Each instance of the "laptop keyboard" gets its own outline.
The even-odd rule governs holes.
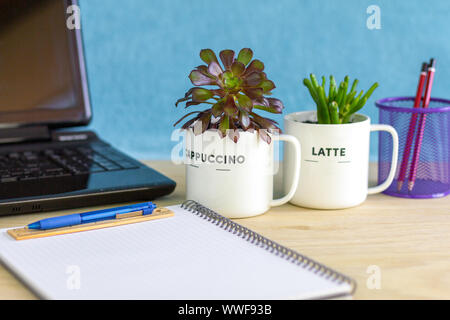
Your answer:
[[[8,182],[32,180],[48,178],[69,176],[94,173],[112,171],[132,169],[140,167],[120,153],[109,147],[103,147],[97,148],[90,146],[81,146],[81,147],[54,149],[35,151],[15,152],[7,154],[0,154],[0,182]]]

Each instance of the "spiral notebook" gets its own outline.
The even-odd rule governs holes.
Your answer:
[[[151,221],[111,228],[15,242],[4,229],[0,233],[0,261],[42,299],[208,299],[309,299],[336,298],[350,295],[354,289],[354,283],[350,278],[258,234],[191,200],[181,205],[168,208],[176,214],[171,218]]]

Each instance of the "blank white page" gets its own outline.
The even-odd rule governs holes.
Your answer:
[[[178,206],[168,207],[175,213],[175,217],[110,228],[38,239],[16,241],[4,230],[0,230],[0,260],[39,296],[48,299],[289,299],[320,298],[350,294],[351,288],[350,284],[330,281],[304,268],[251,243]]]

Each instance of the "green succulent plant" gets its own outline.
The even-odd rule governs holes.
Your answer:
[[[317,107],[317,116],[319,124],[345,124],[350,122],[352,115],[359,111],[366,103],[374,91],[378,87],[378,83],[374,83],[366,93],[362,91],[356,96],[356,88],[358,84],[358,79],[354,80],[349,91],[349,78],[347,75],[337,88],[335,79],[331,74],[328,95],[326,93],[326,78],[322,75],[322,82],[320,86],[314,74],[310,74],[310,79],[306,78],[304,79],[303,83],[308,89],[311,96],[315,102]]]
[[[200,58],[207,64],[198,66],[190,73],[189,78],[195,87],[187,91],[184,97],[175,102],[177,107],[179,103],[186,102],[185,108],[209,103],[210,108],[200,111],[194,111],[187,114],[174,124],[175,126],[188,117],[196,115],[182,125],[183,130],[201,125],[201,130],[194,130],[194,134],[200,134],[210,129],[216,129],[222,138],[228,135],[236,143],[239,138],[239,129],[252,132],[256,129],[264,141],[270,143],[272,138],[266,133],[275,130],[280,130],[276,121],[261,116],[255,113],[255,109],[276,114],[281,114],[284,107],[280,100],[269,97],[275,85],[264,72],[264,64],[259,59],[252,60],[253,56],[252,50],[248,48],[243,48],[236,57],[234,50],[224,50],[220,52],[219,56],[223,66],[221,66],[214,52],[210,49],[204,49],[200,51]],[[215,86],[215,88],[206,88],[201,86]]]

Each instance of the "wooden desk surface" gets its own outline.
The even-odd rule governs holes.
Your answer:
[[[355,279],[358,285],[354,299],[450,299],[450,197],[426,200],[409,200],[381,195],[369,196],[364,204],[356,208],[334,211],[323,211],[306,209],[288,205],[272,209],[264,215],[252,218],[238,220],[239,223],[256,231],[273,240],[298,251]],[[149,161],[149,165],[177,181],[178,186],[173,194],[157,200],[157,205],[166,206],[181,203],[185,198],[184,167],[174,165],[167,161]],[[33,294],[0,265],[0,299],[34,299]],[[68,210],[63,212],[46,213],[5,217],[0,217],[0,228],[20,226],[51,216],[79,212],[79,210]],[[381,277],[381,289],[369,289],[366,283],[370,275],[367,271],[369,266],[378,266]]]

